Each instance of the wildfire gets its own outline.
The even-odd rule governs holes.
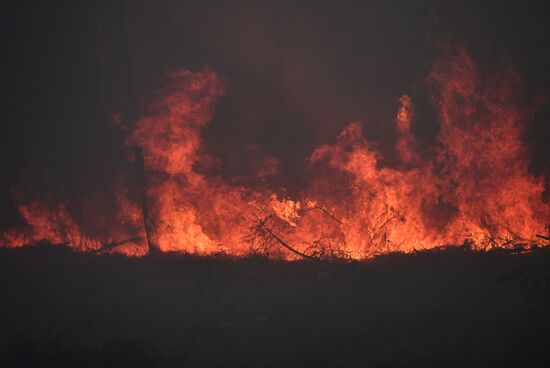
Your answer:
[[[270,189],[234,185],[218,176],[207,175],[196,168],[208,166],[212,159],[203,149],[201,131],[213,118],[217,101],[224,95],[224,85],[213,70],[175,72],[149,114],[138,119],[126,142],[128,147],[140,147],[143,152],[143,203],[130,199],[123,185],[117,190],[118,223],[107,235],[87,234],[71,215],[68,203],[52,204],[41,199],[20,204],[19,209],[28,226],[24,231],[11,230],[2,235],[6,246],[19,246],[44,240],[56,244],[66,244],[78,249],[115,251],[131,255],[144,255],[149,250],[194,252],[205,255],[220,252],[240,256],[255,252],[291,259],[301,256],[319,258],[336,256],[361,259],[388,252],[405,252],[467,242],[477,249],[514,246],[519,243],[529,246],[536,243],[536,234],[547,234],[550,217],[550,206],[543,201],[544,181],[528,173],[528,153],[521,139],[529,114],[519,106],[516,98],[520,78],[509,69],[492,75],[480,75],[471,56],[459,48],[451,57],[436,61],[427,81],[434,89],[433,102],[438,114],[440,126],[437,145],[427,152],[420,152],[419,145],[410,128],[416,121],[413,100],[406,94],[399,99],[400,106],[394,120],[397,139],[395,148],[400,164],[393,168],[381,165],[381,155],[364,135],[359,122],[349,124],[334,143],[320,146],[309,157],[309,164],[322,168],[298,198],[287,198]],[[272,158],[258,171],[274,173],[276,159]]]

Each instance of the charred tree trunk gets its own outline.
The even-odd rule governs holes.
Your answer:
[[[126,110],[126,120],[133,121],[138,117],[138,105],[136,101],[135,87],[132,70],[131,57],[128,40],[126,18],[126,0],[119,0],[113,4],[118,14],[122,55],[125,66],[127,87],[126,99],[127,103]],[[149,254],[159,253],[160,249],[154,241],[152,221],[150,217],[147,196],[147,182],[145,172],[144,156],[142,147],[136,147],[134,148],[138,187],[142,210],[143,222]]]
[[[149,254],[153,254],[158,253],[160,249],[153,239],[153,233],[151,223],[151,219],[149,214],[149,210],[147,198],[147,184],[146,180],[143,150],[141,147],[135,147],[135,157],[136,163],[139,188],[142,210],[144,230],[145,230]]]

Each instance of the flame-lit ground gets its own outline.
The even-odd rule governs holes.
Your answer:
[[[391,254],[366,262],[345,263],[300,261],[296,262],[275,261],[257,257],[233,258],[167,254],[157,257],[132,258],[114,254],[94,255],[71,251],[64,247],[43,245],[0,250],[0,357],[3,367],[295,367],[547,367],[550,362],[549,316],[550,300],[550,251],[542,249],[519,256],[502,251],[477,252],[457,247],[408,255]]]
[[[143,193],[131,193],[123,178],[117,190],[117,222],[92,234],[72,217],[70,203],[20,196],[19,210],[27,225],[25,229],[15,229],[2,234],[3,245],[13,247],[44,241],[83,250],[105,250],[140,256],[151,250],[188,252],[203,255],[222,253],[237,257],[257,253],[283,259],[310,258],[330,258],[363,259],[390,252],[411,252],[447,245],[467,244],[477,250],[547,245],[550,206],[543,200],[544,180],[529,173],[529,152],[523,140],[524,131],[533,111],[521,103],[522,79],[512,67],[482,73],[471,56],[461,48],[451,48],[446,58],[434,62],[430,73],[422,82],[432,90],[431,102],[438,115],[439,132],[436,144],[429,146],[415,138],[411,128],[417,121],[414,101],[404,90],[394,117],[388,121],[388,129],[395,129],[397,136],[395,151],[399,161],[391,166],[383,164],[381,154],[362,132],[361,122],[352,122],[333,142],[317,147],[307,159],[310,167],[307,184],[298,197],[290,197],[280,188],[273,188],[268,184],[278,173],[278,159],[269,156],[257,172],[257,185],[237,185],[215,173],[217,159],[205,151],[200,132],[213,118],[218,100],[226,93],[226,85],[214,70],[190,71],[182,70],[171,73],[169,82],[160,92],[146,114],[125,126],[129,130],[126,143],[130,151],[139,146],[144,156]],[[132,155],[137,164],[141,159]]]

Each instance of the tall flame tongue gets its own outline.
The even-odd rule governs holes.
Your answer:
[[[208,178],[194,170],[196,165],[209,160],[208,156],[198,151],[202,146],[200,131],[212,119],[216,102],[224,92],[223,87],[215,72],[208,70],[196,73],[181,71],[171,75],[171,84],[164,90],[164,95],[156,105],[152,114],[139,120],[135,129],[128,139],[128,145],[137,145],[142,147],[144,151],[147,182],[147,196],[150,202],[153,227],[152,240],[164,251],[177,250],[194,251],[204,254],[222,251],[238,254],[244,254],[249,250],[248,245],[244,243],[244,238],[250,230],[245,223],[245,217],[251,210],[247,197],[251,195],[243,188],[230,186],[219,178]]]
[[[310,156],[309,163],[322,169],[299,198],[281,198],[268,190],[231,185],[219,177],[210,177],[198,171],[197,166],[206,166],[212,159],[203,150],[200,131],[212,119],[217,101],[225,90],[215,72],[208,70],[199,72],[179,71],[171,75],[171,81],[149,115],[141,118],[125,143],[143,148],[146,184],[145,202],[149,207],[150,240],[163,251],[187,251],[208,254],[221,251],[238,256],[257,251],[286,258],[339,256],[363,258],[386,252],[433,248],[439,245],[469,243],[479,249],[511,246],[518,243],[533,244],[535,234],[545,234],[550,220],[550,206],[542,201],[544,182],[528,173],[528,156],[521,139],[528,115],[513,98],[521,80],[509,69],[491,76],[480,76],[471,57],[462,50],[457,50],[454,55],[435,64],[429,79],[435,90],[434,101],[440,118],[440,130],[437,146],[428,154],[421,155],[411,129],[414,119],[413,101],[406,94],[399,99],[400,107],[394,120],[397,134],[396,152],[401,164],[396,167],[383,167],[380,163],[381,156],[364,136],[359,123],[350,124],[340,135],[336,143],[319,147]],[[11,231],[4,234],[4,241],[14,246],[43,240],[86,248],[99,248],[79,228],[65,206],[44,207],[41,201],[19,206],[29,228],[25,233]],[[142,254],[145,250],[143,221],[139,205],[130,201],[122,189],[118,192],[119,220],[133,230],[110,235],[102,244],[115,244],[112,249],[128,254]],[[131,239],[126,242],[117,242],[117,238]],[[63,225],[69,232],[60,230]]]

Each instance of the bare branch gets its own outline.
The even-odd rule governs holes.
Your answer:
[[[340,224],[344,224],[343,223],[340,219],[336,218],[334,214],[331,213],[324,207],[315,206],[307,209],[305,209],[305,211],[318,210],[322,211],[324,213],[335,221]]]

